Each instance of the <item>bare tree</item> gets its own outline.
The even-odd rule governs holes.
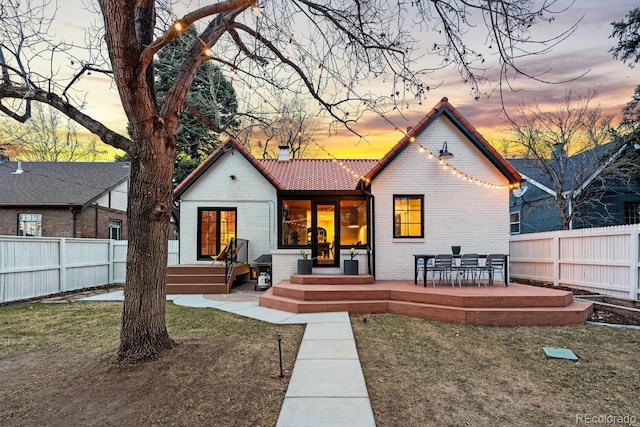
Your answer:
[[[78,140],[78,125],[64,116],[57,110],[49,108],[41,103],[33,106],[31,116],[24,124],[8,119],[0,121],[0,139],[4,140],[6,144],[12,148],[12,156],[29,161],[47,161],[51,162],[64,161],[93,161],[107,150],[98,150],[95,139],[88,142]]]
[[[253,102],[266,103],[267,88],[292,95],[305,93],[337,123],[350,129],[366,109],[383,112],[385,108],[405,108],[411,98],[424,99],[430,87],[424,80],[430,71],[416,62],[417,56],[431,54],[438,62],[431,70],[453,64],[475,91],[486,76],[485,54],[498,53],[503,69],[519,70],[518,62],[525,52],[538,55],[568,35],[573,28],[543,44],[531,38],[530,28],[538,23],[551,21],[560,9],[554,0],[517,2],[469,0],[402,2],[383,0],[356,2],[294,0],[258,3],[254,0],[225,0],[196,7],[181,16],[161,6],[168,3],[149,0],[97,0],[104,25],[104,36],[90,39],[105,42],[110,65],[98,63],[99,55],[75,61],[76,73],[65,82],[57,80],[57,53],[71,55],[70,47],[48,35],[53,0],[4,0],[0,9],[0,111],[17,121],[29,118],[31,102],[46,103],[90,130],[104,142],[127,152],[131,160],[128,218],[130,232],[122,326],[117,359],[123,361],[147,360],[176,345],[167,332],[165,319],[167,239],[172,202],[172,174],[176,151],[176,135],[180,114],[186,106],[185,97],[197,71],[205,61],[215,61],[233,76],[234,87],[244,89],[247,96],[238,95],[249,115]],[[134,137],[127,139],[81,111],[82,104],[74,95],[75,83],[88,71],[111,71]],[[160,108],[156,98],[153,61],[155,54],[190,25],[199,25],[199,35],[189,49]],[[476,49],[465,43],[466,30],[484,21],[486,45]],[[51,73],[45,75],[36,72],[36,61],[41,63],[49,59]],[[374,91],[374,79],[384,88],[384,94]],[[414,38],[419,31],[430,43]],[[431,46],[428,51],[419,51],[422,46]]]
[[[561,220],[562,227],[566,229],[573,228],[574,221],[579,219],[584,227],[595,219],[593,215],[608,217],[607,206],[602,197],[607,189],[607,183],[629,179],[630,164],[623,155],[627,149],[627,145],[617,143],[612,123],[614,116],[603,113],[599,107],[592,107],[590,103],[596,95],[596,90],[590,90],[584,95],[577,94],[570,90],[566,93],[564,103],[545,110],[537,104],[528,106],[522,105],[516,117],[509,117],[510,127],[508,131],[513,135],[513,145],[521,148],[525,161],[513,161],[527,179],[536,181],[548,187],[554,193],[551,200]],[[545,199],[536,203],[546,203]]]
[[[270,115],[268,119],[257,124],[258,132],[254,137],[258,139],[256,144],[262,152],[262,158],[272,158],[278,156],[279,147],[287,147],[292,158],[301,158],[304,154],[312,140],[314,135],[318,128],[318,123],[313,113],[309,111],[308,106],[299,100],[294,99],[289,101],[281,101],[279,111],[275,116]]]

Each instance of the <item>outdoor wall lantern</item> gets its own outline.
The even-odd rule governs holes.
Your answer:
[[[447,142],[445,141],[442,148],[439,152],[439,157],[437,157],[441,160],[449,160],[453,158],[455,156],[450,152],[448,151]]]

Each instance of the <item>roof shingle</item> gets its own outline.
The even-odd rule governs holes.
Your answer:
[[[21,162],[23,173],[17,174],[18,162],[7,162],[0,165],[0,181],[2,185],[0,192],[0,205],[65,206],[83,206],[91,202],[129,177],[129,164],[122,162]]]

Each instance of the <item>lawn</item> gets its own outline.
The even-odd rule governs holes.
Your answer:
[[[579,425],[584,421],[604,416],[622,416],[640,423],[640,401],[638,395],[640,380],[640,330],[635,330],[589,325],[565,327],[484,327],[455,325],[387,314],[382,315],[352,316],[352,324],[377,426],[426,426],[467,425],[471,426],[530,425],[558,426]],[[545,358],[542,347],[570,348],[579,358],[578,362]]]
[[[213,309],[189,308],[167,304],[167,322],[170,335],[183,344],[176,349],[163,353],[157,361],[131,366],[113,365],[109,360],[117,348],[122,305],[118,303],[75,303],[71,304],[30,304],[0,308],[0,426],[119,426],[124,425],[147,426],[155,425],[224,426],[274,426],[277,420],[304,329],[302,325],[274,325],[237,316]],[[280,379],[276,334],[282,334],[283,364],[286,374],[284,379]]]
[[[194,426],[274,426],[277,420],[305,326],[301,325],[274,325],[211,309],[180,307],[167,303],[167,321],[170,335],[183,343],[179,348],[163,353],[157,361],[131,366],[114,365],[108,361],[117,347],[121,309],[120,303],[77,303],[69,304],[27,304],[0,308],[0,426],[55,426],[185,425]],[[472,426],[527,425],[564,426],[601,416],[640,417],[637,388],[640,383],[640,331],[591,325],[564,327],[484,327],[462,326],[386,314],[351,317],[354,332],[377,426],[423,426],[468,425]],[[541,347],[568,347],[580,357],[578,362],[546,359]],[[285,378],[280,380],[276,334],[282,334]]]

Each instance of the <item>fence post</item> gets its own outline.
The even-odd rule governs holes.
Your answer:
[[[109,238],[108,245],[108,284],[113,284],[114,282],[114,253],[115,249],[114,240],[110,239]]]
[[[560,286],[561,261],[560,257],[561,253],[560,248],[560,237],[556,234],[553,238],[553,248],[554,270],[554,286]]]
[[[66,238],[60,238],[59,243],[59,281],[58,292],[64,292],[67,288],[67,271],[66,248]]]
[[[635,300],[640,299],[639,278],[639,272],[640,264],[639,266],[640,250],[639,246],[640,244],[640,230],[630,230],[630,250],[631,258],[629,266],[631,270],[629,275],[631,284],[629,284],[630,294],[629,298]]]

